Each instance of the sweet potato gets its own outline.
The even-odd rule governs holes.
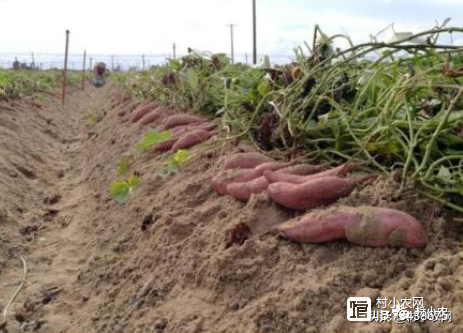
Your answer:
[[[227,193],[236,199],[242,201],[248,201],[253,194],[257,194],[261,193],[266,190],[269,185],[268,181],[262,176],[261,176],[251,181],[239,183],[231,183],[227,185],[226,189]]]
[[[151,111],[150,111],[145,115],[141,118],[140,123],[142,125],[146,125],[151,123],[154,122],[159,119],[165,110],[161,107],[159,107],[155,109]]]
[[[171,131],[175,134],[180,132],[185,133],[193,130],[200,129],[208,131],[210,131],[216,128],[217,127],[217,123],[210,121],[207,122],[195,123],[179,126],[171,129]]]
[[[173,146],[178,140],[181,136],[185,134],[193,131],[198,129],[205,130],[209,131],[209,128],[211,130],[217,126],[216,123],[210,122],[206,122],[208,123],[203,123],[199,125],[195,125],[183,126],[178,128],[172,129],[173,133],[171,138],[160,143],[154,147],[154,152],[165,152],[171,150]]]
[[[327,211],[310,213],[305,215],[299,220],[295,222],[289,221],[275,228],[281,236],[289,240],[306,243],[319,243],[345,239],[353,243],[366,246],[378,247],[393,246],[411,248],[416,248],[424,246],[426,242],[426,234],[420,223],[414,218],[408,214],[394,209],[363,206],[359,207],[340,207]]]
[[[274,162],[271,158],[261,154],[253,152],[246,153],[241,153],[235,154],[225,160],[224,165],[225,170],[229,169],[244,168],[244,169],[249,168],[254,168],[259,165],[263,163],[270,162]]]
[[[289,166],[278,170],[278,172],[282,172],[287,174],[298,175],[302,176],[309,175],[321,172],[325,169],[325,165],[320,165],[300,164],[296,164],[298,165]]]
[[[350,179],[330,176],[311,180],[302,184],[295,184],[280,182],[270,184],[268,188],[268,193],[270,198],[277,203],[285,207],[300,210],[312,209],[320,206],[329,204],[342,197],[349,195],[355,188],[358,183],[371,179],[377,175],[368,175]],[[266,175],[268,171],[263,173]]]
[[[165,130],[172,129],[172,128],[180,126],[195,123],[199,123],[204,122],[207,120],[205,118],[196,116],[195,115],[185,114],[178,114],[168,117],[165,122],[162,126],[162,129]]]
[[[221,172],[212,179],[212,187],[214,191],[221,195],[227,194],[226,188],[228,184],[233,183],[242,183],[251,181],[257,178],[262,176],[265,170],[276,170],[285,167],[291,163],[277,162],[268,162],[260,165],[255,168],[251,169],[231,169],[225,170]]]
[[[136,122],[141,119],[141,118],[152,110],[158,107],[159,106],[159,102],[155,101],[145,104],[143,104],[138,107],[134,110],[133,110],[131,118],[131,122]]]
[[[184,134],[178,139],[172,147],[171,151],[176,151],[180,149],[186,149],[194,146],[200,143],[207,141],[211,137],[217,134],[217,131],[208,131],[200,129],[195,129]]]
[[[293,162],[265,162],[267,163],[263,163],[255,167],[254,169],[258,171],[263,175],[263,172],[266,171],[272,171],[277,170],[288,167],[294,164]]]
[[[159,143],[155,146],[154,145],[153,151],[159,153],[169,151],[171,150],[173,145],[177,142],[180,136],[172,136],[171,138]]]
[[[298,175],[279,172],[267,172],[264,174],[267,180],[270,183],[282,182],[296,184],[301,184],[307,182],[311,180],[317,179],[329,176],[340,177],[344,177],[348,172],[352,170],[355,166],[351,164],[346,164],[325,171],[307,175]]]
[[[212,121],[207,121],[209,122],[200,123],[196,125],[191,125],[189,126],[195,129],[202,129],[207,131],[211,131],[215,129],[218,125],[217,123]]]
[[[213,177],[212,182],[212,189],[217,193],[221,195],[227,194],[226,188],[228,184],[236,182],[247,182],[252,180],[261,176],[259,172],[254,169],[228,169],[230,170],[225,170]]]
[[[188,131],[188,128],[183,128],[181,129],[173,132],[171,138],[164,141],[158,144],[153,148],[154,152],[165,152],[171,150],[172,146],[177,142],[180,137]]]
[[[120,117],[122,117],[129,113],[137,106],[139,102],[138,101],[134,101],[121,108],[117,113],[117,115]]]

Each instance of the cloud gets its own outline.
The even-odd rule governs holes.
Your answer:
[[[252,28],[251,1],[247,0],[98,0],[6,0],[0,1],[0,11],[3,15],[0,21],[0,31],[5,32],[0,39],[0,50],[16,52],[45,52],[62,53],[64,46],[64,29],[71,29],[71,53],[80,53],[86,48],[89,53],[124,54],[168,54],[172,52],[172,44],[176,43],[178,53],[185,53],[187,47],[209,50],[216,52],[229,52],[230,40],[229,23],[237,24],[234,31],[236,53],[252,53]],[[327,34],[333,34],[345,31],[357,42],[368,40],[370,34],[374,34],[394,22],[396,31],[418,31],[433,27],[435,19],[442,21],[447,17],[463,12],[463,0],[411,0],[407,1],[391,0],[310,0],[267,0],[257,2],[258,46],[259,54],[291,54],[294,47],[302,45],[304,41],[311,41],[314,26],[317,22]],[[463,26],[463,19],[457,18],[451,24]]]

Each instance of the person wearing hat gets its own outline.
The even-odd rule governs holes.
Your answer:
[[[107,72],[106,68],[106,64],[103,62],[97,62],[93,70],[95,77],[93,81],[93,85],[98,88],[104,86],[106,82],[104,77],[106,72]]]

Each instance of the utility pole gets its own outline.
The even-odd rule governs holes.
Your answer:
[[[256,22],[256,0],[252,0],[253,10],[253,64],[257,64],[257,45]]]
[[[142,58],[142,69],[144,72],[145,68],[145,56],[143,53]]]
[[[232,24],[227,25],[230,27],[231,46],[231,64],[234,64],[234,38],[233,29],[236,25],[232,23]]]
[[[173,43],[173,59],[176,59],[176,45],[177,44]]]
[[[111,70],[114,71],[114,57],[115,56],[111,55]]]

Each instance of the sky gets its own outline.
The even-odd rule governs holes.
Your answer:
[[[186,53],[187,47],[214,52],[230,52],[230,29],[227,25],[231,23],[236,25],[234,29],[235,53],[252,53],[252,0],[0,0],[0,53],[28,52],[45,53],[63,53],[65,30],[71,30],[70,53],[82,53],[84,49],[93,54],[168,54],[172,52],[172,44],[176,42],[178,54]],[[393,22],[395,30],[416,32],[434,27],[435,21],[441,22],[448,17],[453,17],[449,25],[463,27],[463,0],[256,0],[257,16],[258,54],[292,54],[294,47],[302,45],[304,41],[311,41],[314,25],[318,23],[326,34],[348,33],[355,42],[367,41],[371,34],[375,34]],[[463,45],[463,35],[459,34],[454,41]]]

